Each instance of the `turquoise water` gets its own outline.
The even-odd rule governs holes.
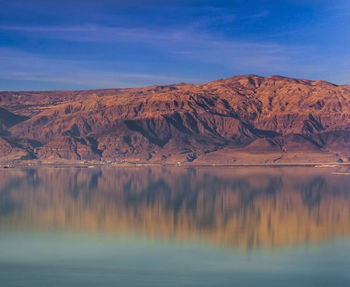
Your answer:
[[[297,168],[261,169],[184,169],[159,168],[117,169],[113,168],[97,169],[41,169],[4,169],[0,174],[0,286],[260,286],[350,286],[350,190],[350,179],[345,175],[332,174],[332,170],[321,170]]]

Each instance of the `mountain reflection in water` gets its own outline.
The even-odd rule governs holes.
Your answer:
[[[92,232],[114,232],[122,234],[140,234],[149,238],[162,238],[184,240],[197,240],[244,249],[264,247],[271,248],[310,242],[318,242],[338,237],[346,237],[350,235],[350,175],[333,175],[329,169],[299,168],[174,168],[148,167],[112,168],[59,168],[13,169],[0,170],[0,229],[13,228],[26,228],[64,230],[76,230]]]

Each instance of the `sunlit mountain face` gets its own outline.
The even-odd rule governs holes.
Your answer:
[[[350,107],[348,99],[350,95],[350,86],[344,85],[338,86],[327,82],[287,78],[278,76],[264,77],[252,75],[244,75],[215,81],[200,85],[180,84],[165,86],[154,86],[138,89],[37,92],[0,92],[0,163],[28,160],[40,162],[94,161],[138,163],[199,164],[216,164],[235,165],[239,164],[342,163],[350,163]]]
[[[292,168],[166,168],[49,168],[27,169],[4,169],[0,171],[0,230],[27,230],[65,232],[109,233],[118,236],[129,236],[134,235],[156,240],[177,240],[181,242],[204,242],[215,245],[246,250],[268,248],[277,248],[324,242],[335,239],[350,237],[350,194],[348,190],[350,179],[345,170],[337,171],[328,169]]]

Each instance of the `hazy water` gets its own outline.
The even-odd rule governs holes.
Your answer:
[[[350,176],[343,170],[305,168],[141,168],[66,168],[0,169],[0,286],[250,286],[350,286]]]

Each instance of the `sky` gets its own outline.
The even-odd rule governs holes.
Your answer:
[[[282,0],[278,1],[252,0],[211,1],[207,0],[127,0],[0,0],[0,90],[47,90],[139,87],[157,84],[161,85],[184,82],[189,83],[198,83],[245,74],[254,74],[264,76],[273,75],[329,81],[338,84],[350,84],[350,0]]]

